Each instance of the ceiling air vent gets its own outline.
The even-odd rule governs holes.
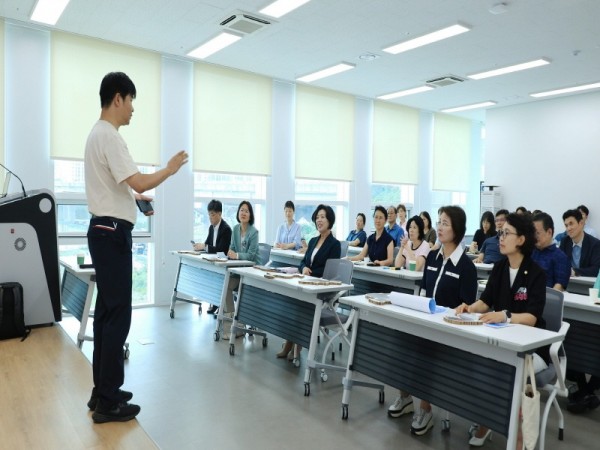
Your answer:
[[[253,33],[272,23],[265,19],[246,13],[238,11],[232,14],[220,23],[221,26],[225,28],[245,35]]]
[[[464,82],[466,80],[457,76],[451,75],[426,81],[426,84],[436,87],[443,87],[455,84]]]

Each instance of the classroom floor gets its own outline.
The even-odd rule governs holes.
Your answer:
[[[215,321],[207,313],[199,314],[196,305],[178,302],[174,319],[169,319],[169,307],[148,307],[134,310],[132,328],[128,339],[131,353],[126,365],[126,381],[123,388],[134,393],[133,401],[143,408],[138,418],[142,427],[161,449],[240,449],[246,447],[270,449],[301,449],[314,448],[337,449],[468,449],[467,431],[470,423],[451,415],[451,432],[441,432],[439,411],[434,408],[435,427],[426,435],[419,438],[410,434],[411,415],[396,419],[389,419],[385,412],[397,393],[393,388],[386,387],[385,405],[379,405],[377,391],[359,387],[352,391],[348,421],[341,420],[342,372],[330,372],[327,383],[314,374],[310,397],[304,397],[303,381],[306,353],[304,349],[300,369],[294,368],[292,364],[275,356],[281,347],[282,340],[270,335],[268,347],[263,349],[260,338],[237,338],[235,356],[229,356],[227,342],[213,340]],[[597,427],[600,420],[600,409],[580,416],[575,416],[566,411],[566,403],[561,400],[565,417],[565,441],[558,441],[556,415],[551,412],[546,440],[546,449],[576,449],[593,448],[597,443]],[[74,340],[79,324],[73,317],[65,317],[61,325]],[[506,438],[493,433],[493,439],[484,446],[488,449],[502,449],[506,447]],[[93,343],[84,342],[83,353],[90,359]],[[338,363],[345,362],[346,349],[335,357]]]

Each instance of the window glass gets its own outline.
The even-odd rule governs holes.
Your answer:
[[[396,206],[401,203],[404,204],[414,204],[415,185],[399,184],[400,185],[383,184],[377,184],[373,183],[371,187],[371,200],[372,206],[381,205],[385,207],[392,205]]]

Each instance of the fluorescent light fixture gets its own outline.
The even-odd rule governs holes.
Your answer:
[[[30,19],[33,21],[50,25],[55,25],[68,4],[70,0],[38,0],[38,1],[31,15]]]
[[[218,35],[212,39],[201,45],[187,54],[188,56],[199,59],[204,59],[211,55],[236,42],[241,39],[241,36],[231,33],[227,32],[223,32]]]
[[[491,101],[485,101],[487,102],[483,102],[475,104],[468,105],[441,110],[441,112],[447,113],[456,112],[467,110],[480,108],[490,106],[497,104],[497,102]]]
[[[510,73],[533,68],[545,65],[550,64],[550,61],[544,58],[535,60],[523,63],[492,70],[475,74],[468,75],[468,79],[469,78],[477,80]]]
[[[415,94],[432,90],[434,89],[433,87],[424,85],[419,87],[414,88],[396,92],[376,97],[382,100],[388,100],[409,95]]]
[[[276,0],[276,1],[267,6],[259,11],[261,13],[275,18],[279,18],[306,3],[311,0]]]
[[[595,83],[577,86],[560,89],[530,94],[530,96],[538,98],[550,96],[576,92],[600,88],[600,82]]]
[[[297,82],[298,81],[309,83],[316,80],[337,74],[355,68],[355,65],[353,64],[343,62],[334,66],[297,78]]]
[[[383,51],[393,54],[396,54],[436,42],[445,39],[464,33],[470,30],[470,28],[460,24],[457,24],[444,28],[426,35],[393,45],[383,49]]]

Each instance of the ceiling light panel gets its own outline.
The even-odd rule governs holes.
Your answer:
[[[600,88],[600,82],[595,83],[565,88],[548,91],[541,92],[530,94],[531,97],[540,98],[550,96],[576,92]]]
[[[379,96],[376,98],[383,100],[390,100],[396,98],[428,91],[435,89],[430,86],[421,86],[414,88],[405,90]]]
[[[550,64],[549,60],[543,58],[523,63],[492,70],[474,74],[467,76],[470,78],[476,80],[502,75],[506,74],[538,67],[545,65]]]
[[[441,110],[441,112],[447,113],[456,112],[474,109],[486,107],[496,105],[497,103],[498,102],[491,101],[488,101],[484,102],[473,104],[457,107]]]
[[[464,25],[458,24],[453,25],[425,35],[384,48],[383,51],[393,54],[397,54],[442,40],[464,33],[470,30],[470,28]]]
[[[260,13],[276,18],[282,17],[284,15],[292,11],[311,0],[277,0],[259,11]]]
[[[329,67],[313,73],[297,78],[297,82],[298,81],[309,83],[317,80],[323,78],[337,74],[355,68],[355,64],[347,63],[343,62],[334,66]]]
[[[55,25],[68,4],[70,0],[38,0],[30,18],[33,21],[50,25]]]
[[[211,55],[236,42],[241,39],[241,36],[231,33],[227,32],[223,32],[218,35],[212,39],[201,45],[187,54],[188,56],[199,59],[204,59]]]

